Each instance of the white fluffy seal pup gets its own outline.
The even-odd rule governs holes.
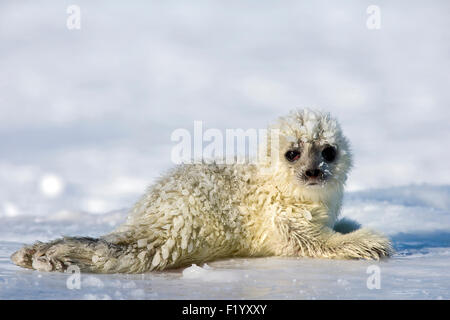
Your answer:
[[[72,265],[77,265],[83,272],[108,273],[140,273],[197,264],[221,258],[267,256],[291,256],[345,259],[378,259],[389,256],[393,253],[390,241],[379,233],[363,228],[357,229],[345,220],[337,221],[341,206],[344,186],[352,161],[348,141],[344,136],[337,121],[327,113],[308,110],[297,110],[278,120],[270,129],[279,132],[276,142],[270,133],[265,151],[277,159],[243,164],[187,164],[179,165],[152,185],[132,209],[126,222],[111,233],[97,239],[85,237],[66,237],[47,243],[38,242],[24,247],[12,255],[11,260],[19,266],[45,271],[63,271]]]

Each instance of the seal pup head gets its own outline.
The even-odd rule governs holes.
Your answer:
[[[343,135],[339,123],[328,113],[306,109],[292,111],[287,116],[279,118],[277,122],[269,128],[268,150],[275,153],[277,161],[274,174],[275,184],[285,192],[315,200],[341,192],[352,164],[352,159],[348,141]],[[272,130],[276,130],[274,136]],[[276,144],[274,139],[278,140]]]

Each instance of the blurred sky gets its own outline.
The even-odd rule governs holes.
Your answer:
[[[148,183],[171,166],[170,152],[174,144],[170,139],[171,132],[177,128],[193,129],[193,120],[204,120],[204,128],[265,128],[269,122],[294,108],[311,107],[329,111],[339,119],[352,144],[355,156],[355,166],[348,183],[349,190],[377,188],[415,184],[449,184],[450,96],[450,2],[446,1],[269,1],[254,0],[238,1],[33,1],[1,0],[0,5],[0,216],[22,213],[45,214],[52,210],[81,210],[89,212],[102,212],[132,205]],[[42,193],[42,178],[49,174],[59,177],[64,187],[59,195]],[[70,30],[66,27],[67,7],[74,4],[81,8],[81,30]],[[381,10],[381,30],[369,30],[366,25],[368,5],[378,5]]]

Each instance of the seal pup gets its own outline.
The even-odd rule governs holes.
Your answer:
[[[12,255],[11,260],[19,266],[45,271],[63,271],[72,265],[78,266],[81,271],[97,273],[137,273],[181,267],[219,259],[235,257],[290,256],[342,259],[378,259],[390,256],[393,252],[391,242],[383,235],[365,228],[357,228],[354,223],[344,220],[338,221],[345,182],[352,163],[350,147],[337,121],[327,113],[307,109],[293,111],[270,126],[270,132],[277,132],[276,142],[270,134],[262,152],[268,156],[255,163],[231,164],[204,163],[179,165],[156,181],[135,205],[129,214],[127,221],[111,233],[98,238],[80,237],[65,237],[46,243],[37,242],[21,249]]]

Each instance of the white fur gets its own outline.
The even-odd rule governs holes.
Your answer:
[[[287,117],[281,118],[271,127],[280,130],[281,134],[278,163],[271,163],[222,165],[212,164],[181,165],[175,168],[152,185],[133,208],[126,223],[113,232],[98,239],[84,238],[64,238],[48,243],[39,243],[22,248],[11,257],[17,265],[40,270],[64,270],[71,264],[76,264],[84,271],[107,273],[116,272],[134,273],[180,267],[233,256],[299,256],[347,259],[378,259],[393,253],[389,239],[366,229],[360,229],[344,234],[333,231],[341,207],[343,188],[352,161],[348,143],[341,131],[339,124],[329,114],[308,110],[291,112]],[[286,148],[303,143],[328,144],[338,147],[338,156],[335,164],[320,163],[324,170],[330,171],[330,179],[321,186],[307,187],[298,182],[294,168],[286,165],[283,156]],[[273,141],[268,141],[268,151],[272,152]]]

